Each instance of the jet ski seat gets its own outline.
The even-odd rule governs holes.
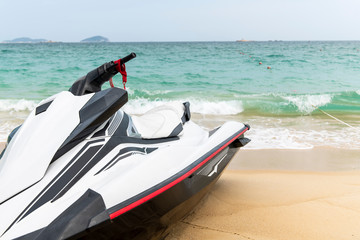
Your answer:
[[[187,102],[185,103],[173,103],[160,106],[152,109],[140,116],[132,116],[133,125],[134,125],[137,131],[143,139],[153,139],[171,137],[177,136],[181,134],[183,129],[183,125],[187,121],[189,121],[191,116],[189,107],[191,103]]]

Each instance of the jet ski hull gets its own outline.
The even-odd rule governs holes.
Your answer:
[[[235,154],[241,146],[239,139],[243,138],[243,133],[248,129],[247,127],[231,137],[221,145],[206,154],[191,166],[178,174],[173,178],[128,200],[107,210],[101,195],[90,189],[56,219],[45,228],[23,236],[18,239],[106,239],[156,239],[167,234],[169,226],[183,218],[191,211],[208,192],[218,179]]]

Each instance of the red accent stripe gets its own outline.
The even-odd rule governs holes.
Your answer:
[[[172,182],[159,189],[144,197],[121,209],[115,212],[110,214],[110,219],[113,219],[134,208],[162,193],[188,177],[203,165],[211,159],[231,143],[245,132],[249,129],[248,128],[244,128],[246,129],[240,133],[233,138],[204,160],[188,172],[178,178]]]

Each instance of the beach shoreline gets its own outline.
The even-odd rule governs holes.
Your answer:
[[[324,147],[310,149],[296,150],[284,149],[241,149],[234,158],[213,188],[189,215],[169,229],[165,240],[208,239],[278,240],[299,239],[360,239],[360,158],[360,150],[342,149]],[[4,147],[5,143],[0,143],[0,151]]]
[[[314,172],[328,172],[351,171],[355,171],[360,170],[360,149],[345,149],[330,147],[315,147],[310,149],[241,149],[230,163],[227,169],[234,170],[278,170],[291,171]]]

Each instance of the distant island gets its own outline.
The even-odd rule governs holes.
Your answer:
[[[92,37],[81,40],[81,42],[109,42],[109,39],[106,38],[102,36],[96,36]]]
[[[22,37],[20,38],[16,38],[12,40],[6,40],[2,42],[7,43],[36,43],[47,42],[51,42],[45,39],[33,39],[26,37]]]

